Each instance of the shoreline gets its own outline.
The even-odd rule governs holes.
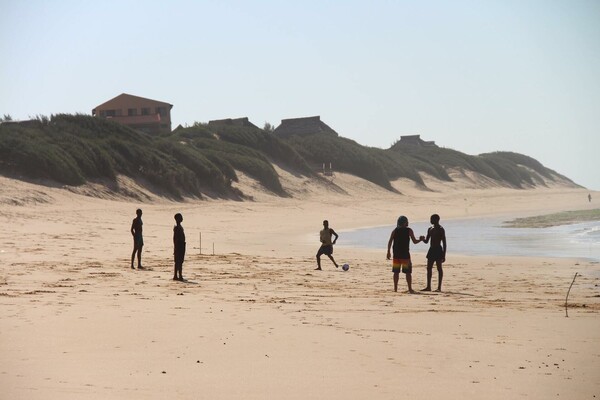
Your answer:
[[[446,230],[448,241],[449,254],[459,254],[467,256],[492,257],[503,256],[526,257],[541,257],[585,260],[592,262],[600,262],[600,241],[597,234],[600,229],[600,222],[596,221],[580,222],[543,228],[509,227],[503,224],[504,217],[483,217],[485,218],[455,219],[448,219],[440,223]],[[393,226],[385,225],[371,228],[363,228],[341,231],[338,246],[345,249],[354,247],[362,249],[372,249],[384,251],[386,243]],[[414,231],[416,236],[425,235],[430,223],[416,222],[409,225]],[[422,254],[427,252],[428,246],[410,243],[411,253]]]

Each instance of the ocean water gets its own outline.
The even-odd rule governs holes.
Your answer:
[[[503,220],[499,219],[465,219],[441,221],[441,225],[445,228],[447,238],[449,254],[479,255],[532,256],[578,258],[600,261],[600,221],[589,222],[545,228],[506,228],[502,226]],[[338,245],[345,246],[380,249],[384,252],[394,225],[389,226],[359,229],[350,231],[341,231]],[[409,225],[413,230],[417,238],[421,235],[425,235],[430,224],[425,222],[416,222]],[[421,243],[416,245],[411,243],[411,253],[426,253],[429,245]]]

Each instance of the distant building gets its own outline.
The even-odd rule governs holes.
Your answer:
[[[425,141],[420,138],[420,135],[404,135],[406,136],[401,136],[400,140],[397,144],[403,145],[424,146],[436,146],[435,141]]]
[[[212,120],[208,122],[208,126],[233,126],[246,127],[260,129],[255,125],[249,121],[248,117],[241,117],[243,118],[230,119],[232,118],[217,120]]]
[[[171,119],[170,112],[173,106],[168,103],[131,95],[124,93],[96,107],[92,111],[92,115],[98,117],[112,120],[138,130],[153,134],[166,133],[171,133]]]
[[[338,136],[337,132],[336,132],[326,124],[320,120],[320,116],[315,116],[311,117],[307,117],[290,119],[283,119],[280,125],[272,132],[282,138],[286,138],[295,135],[306,135],[318,133],[329,133]]]

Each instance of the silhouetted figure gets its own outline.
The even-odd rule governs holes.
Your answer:
[[[408,219],[404,216],[400,216],[397,221],[397,226],[391,233],[387,248],[387,259],[389,260],[391,256],[390,250],[393,244],[393,267],[392,267],[394,286],[394,291],[397,292],[400,271],[405,274],[409,293],[415,293],[412,287],[412,266],[409,248],[409,244],[411,239],[415,245],[424,239],[422,235],[417,241],[411,228],[408,228]]]
[[[443,276],[443,272],[442,265],[445,261],[446,250],[447,248],[445,231],[443,227],[439,225],[440,217],[436,213],[430,216],[430,221],[433,226],[429,228],[424,242],[427,243],[431,240],[430,247],[427,254],[427,286],[421,291],[431,291],[431,285],[433,264],[436,263],[438,274],[438,286],[436,292],[441,292]]]
[[[323,254],[329,257],[329,258],[334,264],[337,269],[338,265],[334,259],[332,255],[333,251],[333,246],[336,242],[338,238],[338,234],[334,230],[330,228],[327,220],[324,220],[323,223],[324,229],[320,231],[320,241],[322,244],[318,251],[316,255],[317,262],[317,266],[316,270],[321,270],[321,263],[320,258]],[[332,242],[332,236],[335,236],[335,238]]]
[[[590,192],[588,195],[588,201],[591,202],[592,197]]]
[[[143,269],[141,262],[141,255],[142,249],[144,244],[142,231],[143,231],[142,213],[142,209],[137,209],[136,212],[137,217],[133,219],[131,227],[131,233],[133,237],[133,251],[131,257],[131,268],[134,269],[134,259],[137,252],[137,259],[138,269]]]
[[[184,230],[181,224],[183,220],[182,214],[178,213],[174,216],[176,223],[176,225],[173,230],[174,232],[173,236],[174,250],[174,275],[173,280],[178,280],[183,281],[182,270],[185,255],[186,247],[185,235]]]

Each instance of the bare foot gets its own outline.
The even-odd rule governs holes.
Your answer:
[[[322,270],[322,268],[321,267],[317,267],[317,268],[314,269],[316,270]]]
[[[426,287],[426,288],[420,290],[423,291],[431,291],[431,288],[430,287]]]
[[[441,289],[436,289],[435,292],[442,292]]]
[[[415,294],[416,292],[413,290],[411,288],[408,292],[411,294]]]

